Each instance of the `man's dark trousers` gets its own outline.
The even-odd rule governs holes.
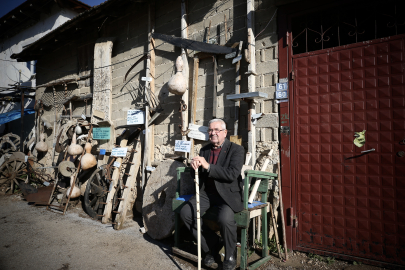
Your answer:
[[[234,212],[223,200],[220,196],[216,195],[207,194],[204,190],[200,190],[200,213],[202,214],[211,207],[217,207],[219,211],[216,222],[219,223],[221,235],[224,241],[225,249],[226,253],[224,258],[228,258],[234,255],[233,252],[236,247],[237,239],[237,225],[234,219]],[[197,233],[196,200],[194,196],[187,204],[182,207],[180,215],[186,226],[192,233],[196,240],[197,238]],[[207,228],[207,230],[201,230],[201,246],[203,253],[213,249],[218,242],[219,238],[213,231]],[[201,218],[201,228],[203,223]]]

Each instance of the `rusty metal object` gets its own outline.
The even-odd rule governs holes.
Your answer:
[[[38,189],[37,193],[34,193],[28,194],[24,197],[28,202],[32,202],[36,204],[34,205],[47,205],[50,197],[53,191],[54,186],[53,184],[48,186],[38,188]]]

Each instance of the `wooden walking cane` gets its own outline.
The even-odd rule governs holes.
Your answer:
[[[201,225],[200,218],[200,203],[199,186],[199,182],[198,167],[196,171],[195,169],[195,180],[196,198],[197,218],[197,237],[198,257],[198,270],[201,270],[201,230],[200,223]]]

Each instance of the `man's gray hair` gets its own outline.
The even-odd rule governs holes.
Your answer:
[[[226,123],[221,119],[213,119],[208,122],[208,126],[212,123],[216,122],[220,122],[221,123],[221,127],[222,129],[226,129]]]

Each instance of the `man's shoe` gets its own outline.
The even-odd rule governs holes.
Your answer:
[[[203,261],[203,263],[204,265],[209,267],[210,266],[214,264],[215,262],[214,256],[210,254],[212,253],[208,252],[205,257]]]
[[[215,257],[218,256],[219,252],[222,249],[223,245],[223,241],[220,237],[217,243],[213,249],[213,250],[208,252],[205,257],[203,261],[204,265],[209,266],[210,266],[215,263]]]
[[[236,268],[237,262],[237,257],[236,259],[237,253],[237,249],[235,248],[233,255],[228,258],[225,258],[225,259],[223,263],[223,270],[234,270]]]

